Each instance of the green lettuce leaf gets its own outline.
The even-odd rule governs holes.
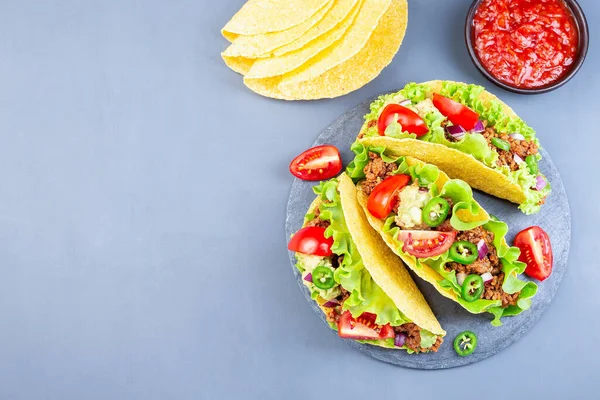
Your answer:
[[[437,339],[437,335],[435,335],[427,331],[422,330],[420,333],[421,339],[420,346],[424,348],[428,348],[434,345]]]

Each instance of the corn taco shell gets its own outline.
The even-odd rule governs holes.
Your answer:
[[[366,146],[385,146],[391,154],[413,156],[425,162],[435,164],[452,178],[462,179],[474,187],[497,197],[503,198],[520,205],[520,209],[527,214],[538,212],[551,189],[545,177],[537,171],[537,163],[542,157],[537,151],[539,144],[534,131],[519,118],[510,107],[480,86],[448,81],[437,80],[419,84],[411,83],[399,92],[382,96],[371,104],[371,112],[367,115],[360,134],[361,140]],[[482,120],[493,134],[467,133],[461,140],[453,140],[444,132],[445,117],[435,108],[430,100],[435,92],[459,102],[477,112]],[[380,136],[376,122],[381,112],[388,104],[400,102],[410,100],[409,107],[423,118],[429,129],[429,133],[419,138],[407,132],[403,132],[401,126],[395,131],[386,130],[385,136]],[[513,143],[510,153],[502,151],[488,142],[495,136]],[[532,149],[536,167],[532,169],[524,160]],[[521,135],[525,140],[513,140],[510,134]],[[516,148],[521,152],[522,159],[518,156]]]
[[[255,61],[255,59],[242,57],[232,57],[226,56],[222,54],[222,57],[227,66],[234,71],[242,75],[246,75],[248,73]]]
[[[398,50],[404,36],[407,20],[407,0],[363,0],[362,6],[353,22],[340,39],[330,44],[330,39],[340,32],[333,31],[328,35],[324,35],[304,48],[297,52],[286,55],[291,65],[301,64],[301,66],[284,74],[265,78],[257,78],[245,77],[244,82],[250,89],[263,96],[289,100],[331,98],[346,94],[363,86],[378,75],[391,61]],[[282,73],[288,64],[276,61],[270,66]],[[264,70],[259,73],[270,75],[274,72],[265,72]]]
[[[360,2],[346,16],[344,20],[333,29],[327,32],[296,51],[289,52],[272,57],[256,59],[252,66],[246,75],[246,80],[280,76],[299,68],[322,51],[328,48],[342,37],[354,21],[360,7]]]
[[[283,31],[294,27],[303,23],[325,6],[331,0],[249,0],[231,19],[221,31],[224,37],[231,41],[235,40],[239,35],[255,35]]]
[[[337,330],[336,325],[329,316],[349,311],[355,319],[366,312],[377,315],[377,324],[401,328],[417,324],[421,337],[420,348],[400,347],[394,346],[394,339],[380,340],[367,340],[363,343],[385,347],[420,352],[430,349],[437,350],[445,333],[425,300],[399,258],[383,243],[379,234],[372,229],[363,211],[357,201],[357,194],[353,181],[343,173],[339,178],[323,182],[314,189],[318,196],[311,206],[305,218],[305,225],[314,225],[315,218],[329,223],[325,236],[333,236],[334,242],[332,249],[340,261],[334,273],[337,285],[323,292],[303,279],[304,284],[310,288],[312,297],[328,317],[331,327]],[[318,265],[327,265],[327,258],[315,261],[314,257],[296,253],[297,265],[304,278]],[[324,306],[329,301],[336,301],[346,296],[337,310]]]
[[[418,276],[431,284],[444,296],[457,302],[471,313],[489,312],[494,315],[493,325],[501,325],[500,317],[519,314],[530,307],[531,301],[537,290],[535,283],[517,279],[527,266],[518,260],[520,253],[518,248],[508,246],[505,239],[509,227],[504,223],[494,219],[474,200],[471,188],[464,181],[449,178],[446,174],[435,166],[408,156],[397,156],[385,146],[367,146],[362,142],[357,142],[351,147],[356,156],[347,168],[347,172],[357,184],[357,198],[370,224],[381,236],[389,248],[397,254]],[[449,255],[449,251],[427,258],[418,258],[408,253],[404,243],[400,238],[401,232],[405,231],[414,234],[433,231],[425,224],[422,210],[429,201],[437,197],[446,198],[451,205],[451,211],[440,232],[457,232],[456,241],[477,237],[476,244],[483,237],[490,251],[471,264],[471,270],[457,264]],[[373,164],[383,161],[394,171],[389,175],[410,175],[410,184],[399,192],[398,208],[383,219],[378,218],[369,213],[367,185],[383,180],[373,176]],[[493,272],[494,291],[482,293],[480,298],[471,301],[463,296],[461,278],[457,271],[464,274]],[[419,195],[409,196],[410,190]],[[402,197],[405,189],[408,197]]]
[[[314,26],[320,22],[331,8],[333,1],[331,0],[328,3],[307,20],[300,24],[284,31],[274,32],[248,36],[239,36],[233,42],[223,53],[223,57],[240,57],[253,58],[270,56],[273,51],[278,48],[293,42],[301,37]]]
[[[360,8],[363,0],[334,0],[334,1],[330,9],[321,21],[296,40],[273,51],[273,56],[280,56],[298,50],[302,48],[314,40],[336,28],[350,15]]]

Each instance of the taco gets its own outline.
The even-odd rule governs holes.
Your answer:
[[[394,349],[403,349],[410,353],[437,351],[443,340],[445,333],[424,298],[400,260],[383,242],[380,236],[371,227],[357,201],[357,192],[351,179],[343,174],[338,178],[323,182],[314,188],[317,197],[310,207],[303,226],[290,240],[287,248],[295,252],[296,264],[302,275],[302,281],[309,289],[312,297],[319,305],[332,329],[336,330],[339,336],[369,344]]]
[[[366,146],[385,146],[398,155],[413,156],[425,162],[435,164],[452,178],[462,179],[475,188],[518,204],[520,209],[527,214],[537,213],[551,190],[548,181],[538,170],[538,163],[541,158],[539,143],[534,130],[516,115],[511,108],[480,86],[448,81],[433,81],[424,83],[410,83],[398,92],[381,96],[372,103],[359,136]]]
[[[407,156],[390,155],[385,147],[366,147],[357,141],[351,148],[357,155],[347,168],[347,174],[357,182],[358,200],[366,213],[368,221],[395,253],[419,276],[433,285],[443,295],[457,302],[472,314],[488,312],[494,314],[493,325],[501,325],[500,317],[516,315],[529,308],[538,286],[534,283],[520,280],[518,276],[525,270],[526,264],[519,261],[520,249],[508,246],[505,239],[508,229],[506,224],[489,215],[474,199],[470,186],[462,180],[452,179],[435,166]]]

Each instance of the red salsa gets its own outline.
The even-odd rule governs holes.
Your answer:
[[[546,86],[561,78],[569,69],[576,56],[578,45],[578,34],[577,27],[571,12],[562,0],[484,0],[477,9],[473,23],[473,39],[478,57],[486,70],[498,79],[511,86],[525,88],[537,88]]]

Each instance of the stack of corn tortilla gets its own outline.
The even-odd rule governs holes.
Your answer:
[[[232,43],[221,55],[230,68],[244,76],[244,84],[258,94],[269,97],[288,100],[305,100],[337,97],[358,89],[373,79],[389,64],[400,47],[407,25],[407,0],[249,0],[222,29],[222,35]]]

